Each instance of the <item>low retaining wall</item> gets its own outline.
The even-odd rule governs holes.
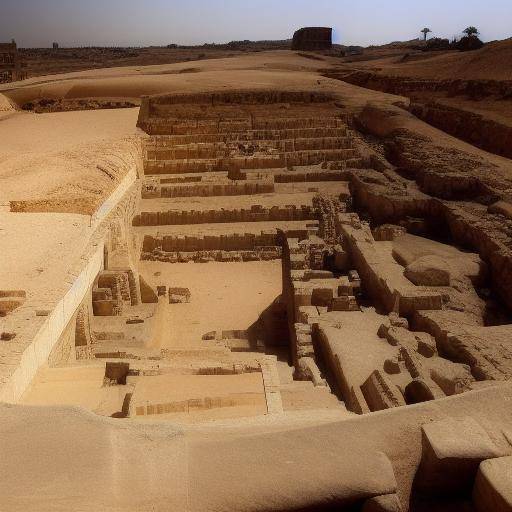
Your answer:
[[[327,149],[323,150],[316,150],[300,151],[270,155],[247,157],[221,158],[185,160],[146,161],[144,165],[145,175],[196,173],[202,173],[223,171],[233,166],[240,169],[262,169],[281,168],[289,166],[301,166],[316,165],[328,161],[345,161],[357,158],[358,154],[355,149]]]
[[[143,212],[135,217],[133,221],[134,226],[182,225],[221,223],[247,222],[288,221],[299,221],[314,220],[315,216],[312,207],[302,205],[301,207],[292,206],[280,208],[276,206],[271,208],[255,207],[248,209],[193,211]]]
[[[270,180],[247,180],[247,181],[228,183],[197,183],[178,185],[170,185],[166,186],[158,185],[145,185],[142,190],[142,199],[166,197],[164,198],[183,197],[203,197],[224,196],[253,195],[267,193],[272,193],[275,191],[274,182]]]
[[[145,144],[145,148],[148,150],[164,148],[170,148],[179,145],[185,145],[199,143],[212,143],[236,141],[252,141],[256,140],[260,141],[297,139],[304,138],[341,137],[346,137],[349,133],[346,126],[341,125],[337,127],[301,128],[297,128],[285,129],[280,131],[270,130],[248,130],[242,133],[212,133],[181,135],[155,135],[150,137]]]
[[[209,236],[171,236],[155,237],[148,235],[144,236],[143,247],[143,251],[149,253],[157,249],[167,252],[188,252],[216,250],[223,251],[229,251],[252,250],[259,247],[271,247],[280,246],[277,232],[273,232],[267,233],[263,232],[259,235],[249,233],[243,234],[234,233],[225,235]]]

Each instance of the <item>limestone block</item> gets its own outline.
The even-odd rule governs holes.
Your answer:
[[[390,322],[391,326],[396,327],[400,327],[405,329],[409,329],[409,324],[407,319],[405,318],[400,317],[397,312],[392,312],[388,315]]]
[[[448,396],[471,390],[471,385],[475,380],[471,373],[470,367],[466,365],[454,363],[443,358],[435,357],[428,361],[430,369],[430,375],[432,379],[443,391]]]
[[[437,354],[437,349],[436,340],[430,334],[426,333],[415,333],[415,336],[418,341],[418,353],[427,358],[431,358]]]
[[[406,405],[404,398],[397,387],[384,375],[380,371],[375,370],[361,387],[362,392],[366,402],[372,412]]]
[[[380,339],[387,339],[388,335],[388,332],[390,328],[390,326],[388,323],[384,323],[380,325],[380,326],[377,333]]]
[[[330,308],[331,311],[360,311],[360,308],[355,297],[351,296],[342,296],[340,297],[336,297],[332,300]]]
[[[425,256],[418,259],[406,267],[404,272],[404,276],[417,286],[450,286],[450,270],[447,264],[440,258],[436,256]]]
[[[502,201],[498,201],[488,207],[489,213],[502,215],[509,219],[512,219],[512,204],[508,202]]]
[[[116,316],[118,313],[117,309],[118,305],[118,300],[99,300],[93,302],[93,312],[94,316]]]
[[[315,306],[330,306],[332,302],[333,298],[333,291],[332,287],[327,287],[323,288],[316,288],[312,290],[311,304]]]
[[[148,285],[142,276],[139,276],[139,280],[141,293],[141,297],[142,303],[158,303],[158,297],[154,290]]]
[[[314,306],[300,306],[298,310],[298,316],[297,318],[298,322],[307,324],[313,321],[318,318],[318,309]]]
[[[501,458],[488,459],[482,462],[479,467],[473,491],[473,502],[477,512],[512,512],[512,457],[503,457]]]
[[[400,374],[401,370],[399,363],[396,357],[392,359],[387,359],[384,363],[384,370],[386,373],[391,375],[396,374]]]
[[[321,279],[331,279],[334,277],[332,273],[333,272],[322,270],[307,270],[304,274],[304,280]]]
[[[449,418],[445,420],[429,423],[422,426],[422,439],[423,445],[422,458],[417,477],[418,486],[421,490],[436,493],[451,493],[465,491],[471,489],[479,466],[482,461],[504,455],[500,449],[496,446],[487,433],[473,418],[467,417],[460,419]]]

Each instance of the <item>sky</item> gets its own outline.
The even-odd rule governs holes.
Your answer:
[[[487,41],[512,37],[512,0],[213,0],[0,0],[0,41],[9,41],[14,37],[20,47],[49,47],[54,41],[63,46],[146,46],[150,45],[219,43],[237,40],[288,39],[296,29],[305,26],[329,26],[334,28],[334,42],[349,45],[369,45],[416,38],[423,27],[431,27],[433,36],[453,38],[470,24],[479,28],[483,40]]]

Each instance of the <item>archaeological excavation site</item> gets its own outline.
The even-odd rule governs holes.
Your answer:
[[[389,92],[355,83],[355,72],[329,53],[307,53],[307,49],[266,51],[164,65],[110,68],[34,77],[0,86],[0,511],[269,512],[304,511],[397,512],[512,512],[512,161],[500,151],[483,148],[415,115],[405,91]],[[303,29],[296,35],[294,45],[312,42],[314,50],[330,45],[330,29]],[[502,145],[512,146],[511,130],[502,132]]]

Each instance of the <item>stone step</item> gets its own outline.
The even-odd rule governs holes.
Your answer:
[[[274,169],[292,166],[301,166],[316,165],[326,162],[349,162],[353,165],[359,164],[356,149],[325,149],[327,150],[284,152],[273,155],[259,155],[247,157],[211,158],[184,160],[170,160],[144,161],[144,175],[199,173],[225,171],[234,166],[241,169]]]
[[[237,142],[260,141],[267,141],[303,139],[325,137],[346,137],[352,140],[352,132],[345,126],[338,127],[296,128],[278,130],[249,130],[241,132],[201,134],[177,135],[154,135],[145,141],[145,148],[166,148],[173,147],[177,145],[184,145],[198,143],[220,143]]]
[[[271,149],[283,152],[289,152],[311,150],[334,149],[352,149],[352,139],[348,137],[324,137],[320,138],[308,138],[252,141],[225,143],[207,143],[193,144],[170,147],[146,147],[146,159],[153,160],[191,159],[206,158],[225,158],[237,153],[243,155],[245,151],[249,151],[256,153],[263,151],[267,151]]]

